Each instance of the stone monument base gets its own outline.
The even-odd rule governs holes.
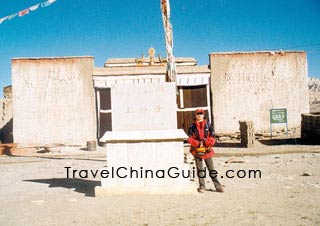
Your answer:
[[[195,182],[189,180],[195,176],[195,172],[190,169],[188,164],[184,164],[184,157],[183,140],[186,136],[183,130],[150,130],[148,131],[121,131],[107,132],[99,141],[106,142],[107,156],[107,167],[102,169],[101,187],[96,187],[95,192],[97,197],[102,196],[122,194],[196,194],[197,190]]]
[[[101,186],[97,186],[95,189],[95,196],[100,197],[113,195],[136,194],[193,194],[197,194],[197,189],[195,183],[188,178],[181,178],[181,176],[177,178],[168,178],[168,176],[165,172],[165,178],[155,178],[157,177],[149,178],[121,178],[117,177],[113,178],[102,178],[101,182]],[[158,169],[153,169],[147,168],[148,172],[153,171],[156,175]],[[125,171],[121,167],[121,173],[123,177]],[[171,174],[175,174],[178,170],[174,169]],[[127,172],[129,177],[130,168],[128,168]],[[185,170],[190,169],[186,165]],[[168,168],[162,171],[168,172]],[[180,172],[182,168],[179,167]],[[109,169],[107,167],[105,170]]]

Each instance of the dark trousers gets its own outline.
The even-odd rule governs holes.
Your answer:
[[[205,188],[205,181],[204,174],[205,176],[203,164],[203,159],[199,158],[200,157],[195,156],[195,161],[197,170],[197,174],[199,179],[199,184],[200,188]],[[214,170],[214,167],[212,157],[208,157],[210,158],[204,159],[206,166],[209,171],[209,172]],[[211,175],[209,174],[216,189],[217,188],[221,188],[221,185],[217,178],[217,174],[215,175]]]

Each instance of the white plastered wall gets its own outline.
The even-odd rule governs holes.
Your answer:
[[[219,133],[231,133],[239,131],[239,120],[253,120],[255,131],[269,131],[270,125],[269,109],[273,108],[287,108],[288,116],[288,128],[299,127],[301,123],[301,113],[305,113],[309,112],[309,98],[307,78],[307,62],[305,52],[249,52],[245,53],[214,53],[210,54],[212,106],[215,130]],[[275,124],[272,128],[285,128],[285,125]]]
[[[84,144],[88,141],[96,139],[96,124],[95,101],[92,76],[94,61],[93,57],[62,57],[60,58],[50,58],[16,59],[12,60],[13,109],[13,131],[14,141],[20,145],[42,145],[50,143],[79,144]]]

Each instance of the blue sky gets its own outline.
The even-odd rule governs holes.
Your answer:
[[[11,58],[18,57],[76,56],[90,55],[95,57],[95,66],[102,67],[107,58],[128,57],[140,57],[143,52],[145,56],[149,47],[153,46],[160,55],[165,57],[165,49],[162,20],[159,0],[119,0],[115,1],[105,0],[58,0],[50,6],[33,11],[27,15],[4,21],[0,26],[0,87],[11,84]],[[290,50],[303,50],[307,52],[309,76],[320,78],[320,0],[293,0],[289,1],[273,0],[264,1],[246,0],[171,0],[171,21],[173,25],[174,39],[174,53],[176,57],[195,57],[201,65],[208,64],[208,54],[212,52],[235,51]],[[0,0],[0,19],[46,0]]]

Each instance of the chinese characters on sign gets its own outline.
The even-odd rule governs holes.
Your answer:
[[[287,123],[287,109],[270,109],[270,113],[271,123]]]
[[[272,138],[272,124],[275,123],[286,123],[286,134],[288,137],[288,131],[287,114],[287,109],[283,108],[284,109],[270,109],[270,128],[271,140]]]

